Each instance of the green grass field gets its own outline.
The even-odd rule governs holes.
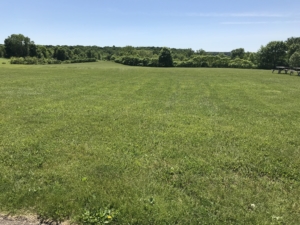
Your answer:
[[[114,224],[300,224],[300,77],[281,74],[273,74],[269,71],[258,70],[186,68],[156,68],[128,67],[108,62],[55,65],[35,65],[31,66],[3,64],[0,59],[0,211],[18,213],[37,213],[43,217],[58,220],[84,221],[91,224],[93,220],[105,220]],[[103,216],[94,212],[112,208]]]

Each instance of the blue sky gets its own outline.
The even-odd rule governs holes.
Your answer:
[[[195,50],[203,49],[207,51],[228,51],[242,47],[247,51],[257,51],[261,45],[266,45],[269,41],[278,40],[285,40],[290,37],[300,37],[300,0],[209,0],[205,1],[187,0],[93,0],[14,0],[14,1],[1,1],[1,21],[0,40],[3,44],[5,38],[13,34],[23,34],[27,36],[37,44],[60,45],[74,45],[121,46],[164,46],[178,48],[191,48]]]

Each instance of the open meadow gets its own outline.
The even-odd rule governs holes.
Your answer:
[[[10,65],[7,60],[0,59],[0,212],[25,213],[35,213],[46,219],[58,220],[69,220],[90,224],[94,221],[116,224],[300,224],[300,77],[283,74],[272,74],[270,70],[223,69],[201,68],[159,68],[131,67],[104,61],[93,63],[50,65]]]

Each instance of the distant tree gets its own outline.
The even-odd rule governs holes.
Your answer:
[[[198,51],[197,49],[196,54],[202,55],[206,55],[207,54],[205,50],[201,49],[199,50]]]
[[[74,48],[72,51],[73,58],[77,59],[80,58],[86,58],[86,53],[79,48]]]
[[[0,45],[0,56],[1,58],[5,57],[5,50],[4,45]]]
[[[56,47],[54,50],[53,58],[57,58],[55,59],[63,61],[68,59],[67,50],[66,52],[65,48],[61,47]]]
[[[160,48],[158,47],[151,47],[152,52],[153,50],[153,55],[159,55],[160,51]]]
[[[185,53],[186,57],[189,58],[193,55],[194,55],[194,51],[190,48],[186,50]]]
[[[228,57],[222,52],[221,52],[216,56],[219,56],[221,58]]]
[[[29,40],[31,39],[21,34],[12,34],[12,35],[5,39],[4,42],[5,50],[7,59],[8,58],[15,56],[16,57],[25,57],[30,55],[30,46],[34,45],[34,42]]]
[[[244,48],[237,48],[239,49],[235,49],[231,51],[231,59],[234,59],[238,57],[238,58],[243,59],[245,54],[245,52]]]
[[[33,42],[31,45],[30,43],[29,50],[29,56],[34,57],[38,56],[37,55],[37,47]]]
[[[73,50],[73,54],[78,55],[79,55],[83,52],[78,48],[74,48]]]
[[[300,67],[300,52],[296,52],[290,57],[289,61],[290,65],[294,67]]]
[[[121,53],[119,54],[124,55],[132,55],[130,56],[136,55],[136,49],[134,47],[130,46],[126,46],[121,49]]]
[[[288,48],[287,57],[290,58],[296,51],[300,51],[300,43],[295,43],[293,44],[288,46]]]
[[[153,56],[153,52],[150,50],[138,50],[137,53],[140,57],[144,57],[145,58],[146,57],[151,58]]]
[[[46,46],[47,51],[46,52],[47,58],[52,58],[54,53],[54,49],[50,48],[47,48]]]
[[[292,38],[288,38],[285,42],[288,49],[287,52],[287,59],[289,60],[294,53],[298,51],[300,51],[300,37],[290,37]]]
[[[165,48],[162,48],[160,52],[158,61],[159,65],[159,66],[166,67],[173,67],[173,60],[171,50],[169,48],[163,47]]]
[[[40,58],[48,58],[48,52],[46,47],[41,45],[38,45],[37,48],[37,57]]]
[[[173,54],[173,59],[177,59],[182,61],[186,59],[185,55],[177,53],[178,54]]]
[[[270,69],[274,68],[279,65],[286,65],[287,63],[286,58],[287,50],[287,46],[285,42],[279,41],[271,41],[273,42],[269,42],[266,46],[262,46],[257,53],[257,60],[258,66],[259,68]]]
[[[248,60],[255,64],[257,64],[256,55],[256,53],[250,53],[248,57]]]
[[[219,67],[224,68],[228,67],[229,61],[230,63],[230,58],[226,56],[224,55],[226,54],[220,54],[216,56],[215,56],[211,66],[214,67]]]
[[[237,56],[235,59],[231,60],[230,61],[228,65],[229,67],[236,68],[255,68],[255,65],[250,61],[238,58]]]
[[[90,49],[86,52],[87,59],[88,58],[98,58],[97,53],[94,51]]]
[[[296,44],[300,44],[300,37],[290,37],[292,38],[288,38],[286,41],[286,44],[289,49],[291,45]]]

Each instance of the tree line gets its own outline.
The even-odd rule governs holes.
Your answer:
[[[181,49],[161,47],[139,47],[127,46],[123,47],[109,46],[102,47],[96,46],[68,46],[36,45],[30,38],[20,34],[13,34],[4,40],[4,45],[0,45],[0,57],[11,58],[11,63],[28,64],[67,63],[92,62],[99,60],[108,60],[127,65],[136,66],[171,67],[204,67],[237,68],[250,68],[271,69],[277,66],[287,66],[300,67],[300,37],[293,37],[289,38],[285,41],[271,41],[266,46],[262,46],[257,52],[245,52],[244,48],[235,49],[230,52],[207,52],[202,49],[195,51],[191,49]]]

